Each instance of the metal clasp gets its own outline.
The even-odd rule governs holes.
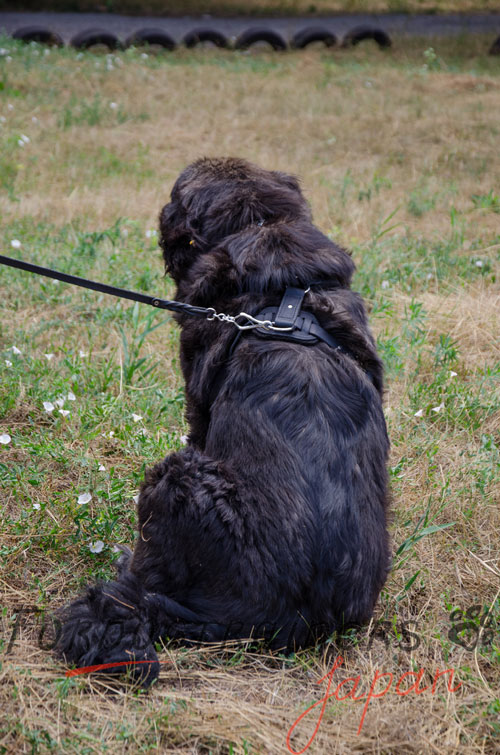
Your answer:
[[[217,319],[222,322],[227,322],[235,325],[239,331],[244,331],[260,327],[266,330],[281,332],[293,330],[293,326],[289,327],[276,327],[271,320],[260,320],[244,312],[240,313],[236,316],[233,316],[222,313],[217,313],[214,308],[209,308],[210,312],[207,316],[207,320],[210,321]],[[246,322],[241,323],[237,321],[241,318],[245,318]]]

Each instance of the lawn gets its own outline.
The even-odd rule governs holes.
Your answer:
[[[358,269],[353,286],[363,294],[386,369],[385,411],[392,445],[391,460],[393,568],[370,626],[289,657],[240,647],[163,647],[160,679],[147,694],[127,687],[114,692],[92,676],[65,677],[65,668],[51,657],[51,611],[71,599],[90,579],[112,577],[117,543],[133,544],[136,495],[146,467],[182,445],[186,432],[176,326],[166,313],[7,268],[0,268],[0,596],[0,753],[279,753],[307,751],[313,753],[495,753],[500,733],[499,393],[500,127],[500,60],[484,54],[492,40],[472,37],[453,41],[413,40],[384,53],[368,43],[356,49],[275,54],[185,49],[159,56],[134,49],[107,56],[0,41],[0,252],[119,286],[170,297],[174,286],[164,277],[156,237],[157,215],[182,167],[201,155],[233,155],[299,175],[319,227],[351,250]],[[354,686],[357,696],[372,689],[372,701],[351,699]]]

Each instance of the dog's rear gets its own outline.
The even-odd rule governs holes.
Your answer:
[[[162,636],[204,641],[263,636],[273,647],[295,648],[339,629],[368,621],[390,566],[386,526],[388,442],[382,408],[382,371],[359,296],[348,288],[354,266],[349,256],[314,227],[296,179],[234,159],[204,159],[182,172],[160,217],[161,244],[167,269],[178,284],[177,299],[233,315],[243,311],[252,314],[279,303],[287,286],[310,288],[302,304],[341,345],[340,351],[323,342],[305,345],[246,334],[234,345],[234,333],[228,324],[176,315],[181,328],[181,362],[186,384],[187,415],[191,430],[187,449],[172,454],[147,472],[139,500],[139,533],[133,556],[124,562],[116,582],[94,587],[64,611],[64,623],[59,646],[67,661],[82,665],[139,661],[132,670],[146,685],[159,671],[153,642]]]

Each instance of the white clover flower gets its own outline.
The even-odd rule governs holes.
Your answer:
[[[102,464],[100,464],[98,468],[98,471],[102,472],[106,471],[106,467]]]
[[[381,287],[382,289],[386,289],[389,288],[390,284],[388,280],[383,280],[381,283]]]
[[[77,501],[78,505],[83,505],[89,503],[92,499],[92,495],[88,492],[79,495]]]
[[[21,140],[26,144],[30,143],[30,138],[27,136],[23,134],[21,134]]]
[[[110,108],[114,110],[118,108],[118,104],[115,102],[110,102],[109,105]]]
[[[52,353],[47,353],[43,355],[45,356],[45,357],[49,362],[54,358],[54,354]]]
[[[96,554],[100,553],[103,549],[105,545],[103,541],[99,540],[94,543],[89,544],[89,549],[92,553],[96,553]]]
[[[18,146],[23,147],[25,146],[23,141],[20,138],[17,143],[18,143]]]
[[[421,417],[423,414],[423,409],[421,409],[416,412],[415,412],[414,416],[417,417]]]
[[[60,396],[56,398],[54,402],[57,406],[61,408],[63,407],[65,402],[65,398],[62,396]]]
[[[8,433],[4,433],[0,435],[0,444],[4,445],[8,445],[11,441],[11,437]]]
[[[134,413],[132,414],[132,418],[134,422],[138,422],[138,421],[142,420],[142,416]]]
[[[55,407],[53,403],[49,401],[45,401],[44,400],[43,405],[44,408],[47,413],[51,413],[54,411]]]
[[[60,285],[60,281],[56,279],[54,279],[51,281],[53,286],[58,286]]]
[[[481,268],[483,267],[483,261],[481,260],[476,260],[475,265],[476,267]]]
[[[12,249],[13,248],[18,249],[21,247],[21,243],[18,239],[14,239],[10,241]]]
[[[443,402],[437,406],[432,408],[432,411],[437,413],[441,411],[444,407],[444,402]]]
[[[7,367],[12,367],[12,362],[10,360],[6,359],[5,358],[5,363]]]
[[[186,445],[188,441],[188,436],[186,435],[182,435],[180,438],[180,442],[182,445]]]
[[[59,413],[64,417],[68,416],[70,414],[69,410],[59,409]]]
[[[70,401],[76,401],[76,397],[74,393],[71,390],[67,395],[67,400]]]
[[[457,373],[455,371],[451,370],[449,374],[449,377],[452,378],[457,376]]]
[[[34,503],[32,507],[33,507],[34,510],[40,510],[41,506],[40,503]]]
[[[85,358],[89,355],[87,353],[82,350],[80,350],[79,353],[79,357],[81,358]]]
[[[17,355],[21,355],[22,353],[20,349],[19,349],[14,345],[13,345],[10,350],[11,350],[13,354]]]

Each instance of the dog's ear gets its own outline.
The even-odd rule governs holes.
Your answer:
[[[178,283],[196,258],[199,251],[190,228],[185,210],[180,202],[174,200],[162,208],[159,218],[159,244],[162,250],[165,264],[165,271]]]

